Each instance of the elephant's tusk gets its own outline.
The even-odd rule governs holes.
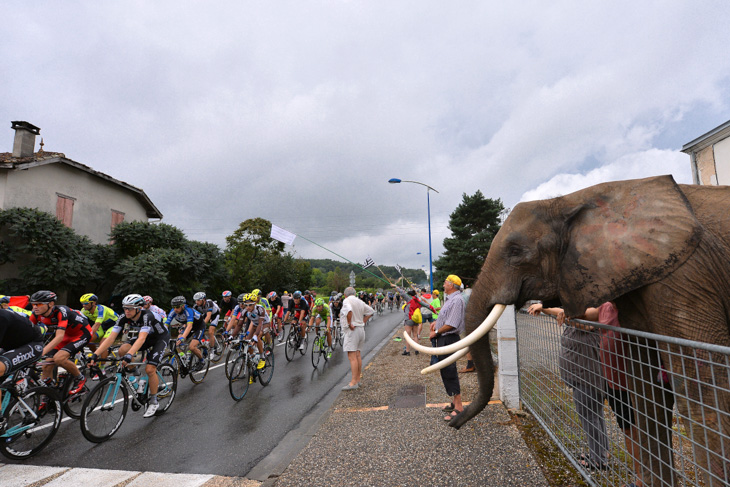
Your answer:
[[[448,355],[467,347],[474,343],[491,330],[499,318],[506,307],[504,304],[496,304],[485,320],[471,333],[463,339],[450,345],[439,347],[427,347],[417,343],[405,332],[403,334],[404,338],[408,344],[416,350],[425,353],[433,355]]]
[[[467,354],[470,348],[467,347],[451,355],[447,358],[438,362],[437,363],[421,370],[422,375],[428,374],[435,371],[443,368],[455,362],[460,358]]]

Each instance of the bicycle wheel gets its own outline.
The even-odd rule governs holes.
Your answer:
[[[250,371],[247,358],[245,354],[237,354],[231,370],[231,376],[229,379],[229,390],[231,395],[234,400],[239,401],[245,396],[249,387]]]
[[[155,414],[157,416],[164,414],[173,402],[176,394],[177,380],[177,373],[173,366],[169,364],[161,364],[158,368],[157,372],[159,381],[158,393],[157,396],[159,404],[159,408]]]
[[[219,332],[214,335],[215,343],[211,345],[210,354],[210,361],[213,363],[218,363],[221,359],[225,351],[225,342],[221,333]]]
[[[340,324],[338,322],[337,326],[338,332],[338,342],[340,346],[343,346],[344,338],[344,333],[342,328]]]
[[[202,382],[207,375],[210,365],[210,358],[207,352],[207,346],[201,345],[200,350],[204,357],[201,359],[194,355],[191,364],[190,378],[193,383],[198,384]]]
[[[64,412],[74,419],[79,419],[81,415],[81,411],[83,406],[84,401],[90,390],[86,383],[81,391],[73,395],[68,395],[73,383],[73,380],[68,380],[62,395],[65,398],[62,402]]]
[[[313,344],[311,353],[312,361],[312,365],[317,368],[323,351],[322,346],[322,340],[320,335],[316,335],[313,340]]]
[[[307,334],[306,332],[304,337],[300,339],[300,344],[299,351],[302,356],[306,353],[308,346],[308,332]]]
[[[231,371],[235,360],[238,355],[238,345],[235,347],[229,347],[229,351],[227,353],[225,361],[225,372],[226,378],[230,380],[231,376]]]
[[[96,443],[100,443],[107,440],[116,433],[121,426],[126,416],[129,405],[129,392],[123,380],[118,385],[118,378],[114,376],[103,380],[87,395],[81,412],[80,425],[82,433],[87,440]]]
[[[259,380],[262,386],[267,386],[270,382],[273,375],[275,362],[274,358],[273,347],[269,350],[268,351],[268,347],[264,350],[270,352],[265,358],[265,368],[258,370],[258,374]]]
[[[295,353],[299,345],[298,332],[293,326],[289,332],[286,343],[285,348],[285,355],[288,362],[292,361],[295,355]]]
[[[279,325],[279,331],[276,340],[279,343],[283,343],[286,338],[286,332],[285,327],[282,322]]]
[[[21,394],[22,402],[15,397],[11,398],[2,417],[3,428],[0,437],[0,451],[5,456],[12,459],[22,459],[27,458],[39,452],[52,440],[60,425],[62,417],[62,405],[55,390],[48,387],[32,387]],[[4,390],[4,394],[11,394]]]

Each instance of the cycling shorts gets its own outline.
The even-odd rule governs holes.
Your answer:
[[[191,340],[195,340],[202,341],[205,336],[205,330],[201,329],[202,330],[196,330],[192,329],[190,333],[189,338]]]
[[[38,340],[19,347],[15,349],[6,351],[0,354],[0,360],[5,366],[5,373],[4,377],[13,373],[37,361],[42,356],[43,346],[43,340]]]
[[[90,334],[88,330],[84,329],[81,337],[76,336],[66,337],[47,355],[50,357],[54,356],[56,352],[63,350],[67,351],[70,356],[74,356],[78,352],[83,350],[84,346],[90,342]]]
[[[168,344],[170,338],[169,331],[168,333],[147,338],[145,342],[140,349],[140,351],[146,351],[146,358],[147,364],[157,367],[160,363]]]
[[[98,329],[94,333],[92,340],[97,339],[101,339],[106,338],[111,335],[113,326],[114,326],[115,322],[110,320],[106,322],[103,322]],[[104,326],[108,323],[111,323],[107,326]]]

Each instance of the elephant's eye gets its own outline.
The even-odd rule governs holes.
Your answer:
[[[521,255],[523,250],[519,247],[514,245],[509,247],[508,252],[508,257],[517,257]]]

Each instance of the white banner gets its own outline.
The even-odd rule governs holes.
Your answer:
[[[367,268],[372,266],[375,265],[375,262],[368,256],[363,267],[363,269],[367,269]]]
[[[296,234],[290,232],[282,228],[272,224],[271,233],[270,237],[276,240],[284,243],[290,245],[292,245],[296,236]]]
[[[397,264],[396,263],[395,268],[398,272],[402,274],[402,268]]]

